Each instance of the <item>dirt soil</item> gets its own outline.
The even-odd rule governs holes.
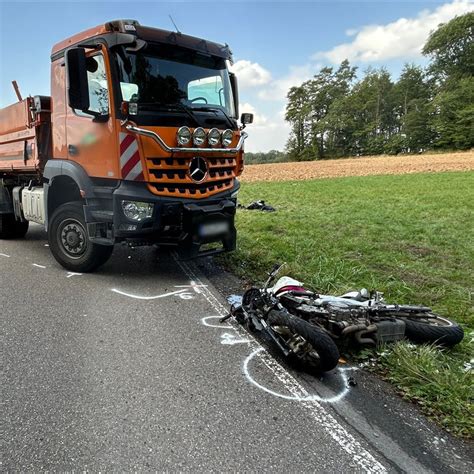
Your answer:
[[[467,171],[474,170],[474,150],[466,152],[435,154],[391,156],[372,156],[355,158],[300,162],[247,165],[242,176],[242,181],[246,182],[261,181],[306,180],[311,179],[353,176],[386,175],[414,173],[457,171]]]

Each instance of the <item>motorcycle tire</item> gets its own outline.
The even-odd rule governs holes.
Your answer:
[[[263,305],[263,303],[260,288],[252,287],[244,292],[242,299],[242,306],[246,311],[250,311],[258,308]]]
[[[461,342],[464,336],[464,330],[456,323],[447,318],[431,313],[430,316],[435,316],[425,319],[420,317],[414,318],[402,318],[406,325],[405,334],[407,338],[413,342],[420,343],[436,343],[447,347],[451,347]]]
[[[297,360],[307,366],[318,372],[330,371],[337,366],[339,359],[339,352],[336,345],[329,335],[320,329],[304,320],[291,315],[283,311],[278,311],[274,310],[269,313],[267,322],[271,327],[280,326],[286,327],[291,334],[301,336],[305,341],[311,345],[313,350],[317,355],[317,357],[311,357],[311,361],[302,358],[296,354]]]

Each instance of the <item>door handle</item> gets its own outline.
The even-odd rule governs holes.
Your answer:
[[[78,148],[74,145],[69,145],[68,147],[68,151],[69,155],[73,156],[77,156],[79,153],[79,152]]]

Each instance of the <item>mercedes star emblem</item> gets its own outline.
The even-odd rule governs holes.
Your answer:
[[[208,165],[205,159],[201,157],[193,157],[190,163],[189,168],[189,174],[191,178],[194,182],[199,183],[203,181],[206,177],[208,172]]]

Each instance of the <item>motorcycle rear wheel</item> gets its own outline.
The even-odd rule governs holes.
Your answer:
[[[402,318],[406,325],[405,334],[408,339],[417,343],[436,343],[447,347],[451,347],[461,342],[464,336],[464,331],[457,323],[449,319],[430,312],[429,317],[425,318],[421,317],[407,317]]]
[[[289,314],[283,311],[278,311],[274,310],[269,313],[267,322],[275,332],[279,333],[288,345],[291,346],[294,336],[300,336],[308,346],[306,346],[304,352],[294,354],[297,361],[303,364],[309,369],[316,372],[329,371],[335,368],[339,360],[339,352],[336,345],[329,335],[320,329],[304,320]],[[281,328],[285,328],[289,331],[282,331]]]

